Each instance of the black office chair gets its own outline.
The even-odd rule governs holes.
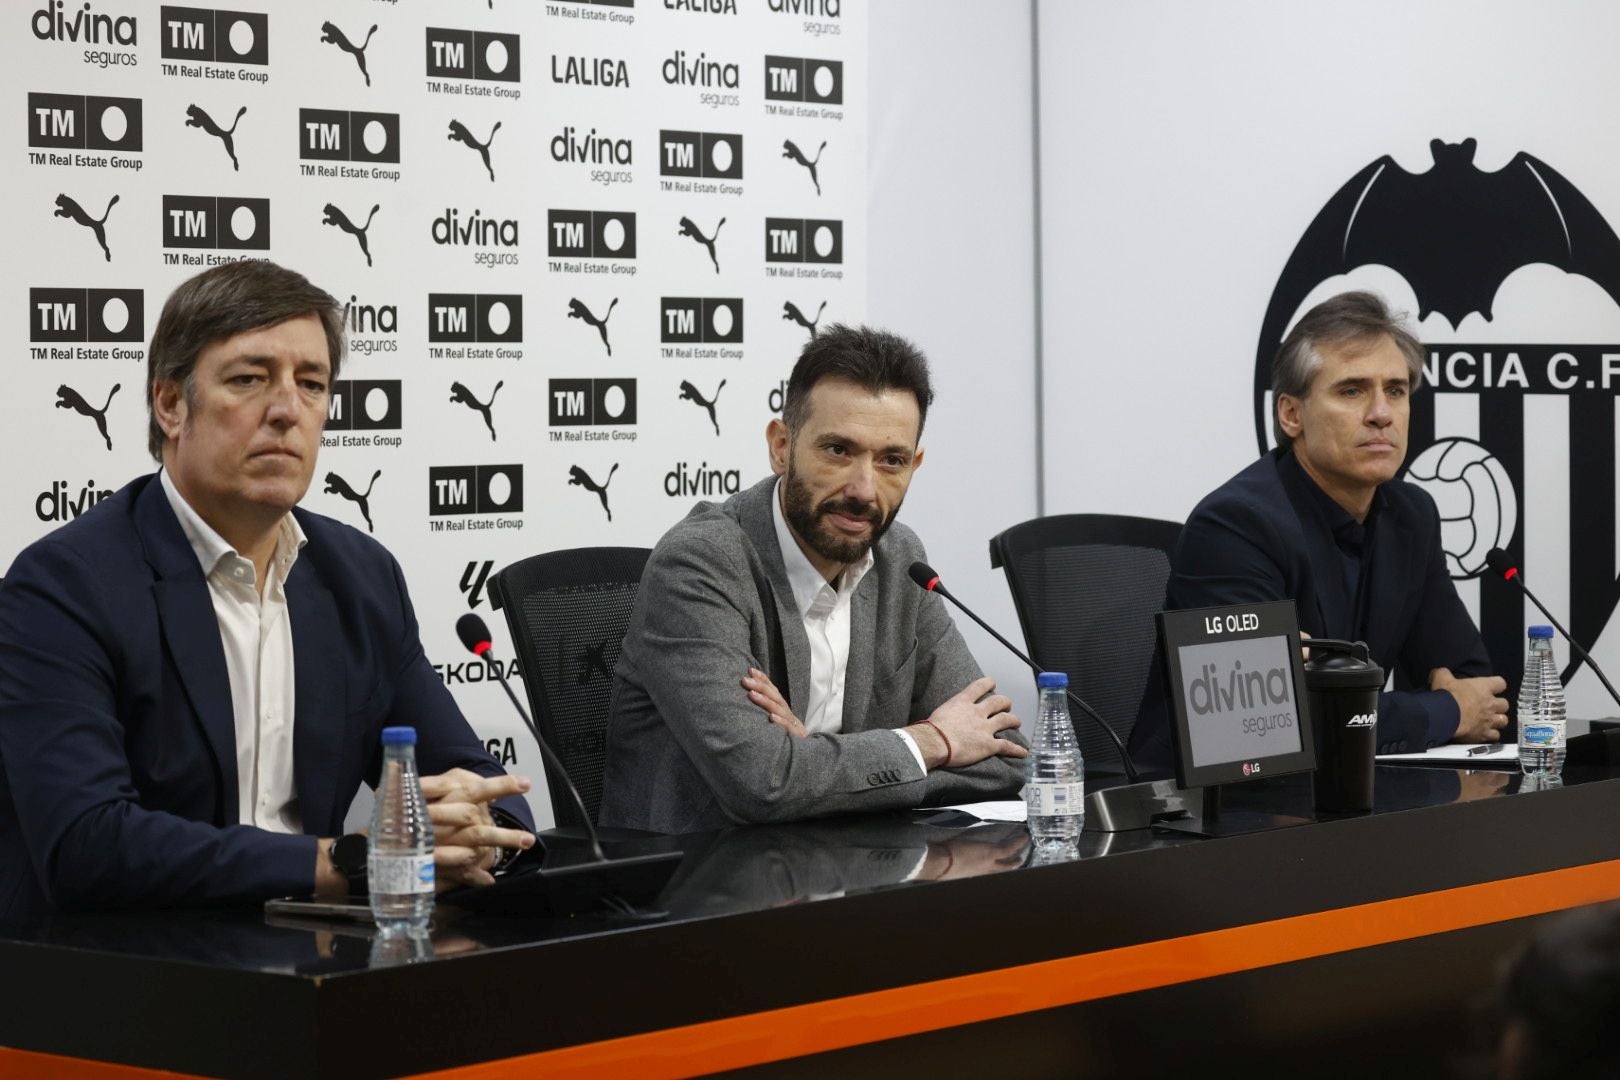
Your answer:
[[[1067,672],[1072,690],[1093,706],[1127,744],[1151,670],[1156,638],[1154,615],[1162,609],[1172,553],[1182,527],[1179,523],[1120,515],[1072,514],[1035,519],[1008,528],[990,541],[991,565],[1005,570],[1029,654],[1043,669]],[[1070,708],[1088,775],[1122,775],[1118,754],[1108,736]]]
[[[489,582],[492,604],[505,613],[530,705],[538,729],[564,763],[594,823],[602,799],[606,731],[613,674],[649,552],[648,548],[602,547],[565,550],[536,555],[504,567]],[[564,783],[548,762],[544,769],[557,826],[584,827]]]

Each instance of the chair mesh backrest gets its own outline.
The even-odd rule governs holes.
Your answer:
[[[600,806],[605,765],[605,741],[613,677],[649,550],[640,548],[594,548],[545,553],[508,566],[497,575],[494,591],[504,610],[537,728],[563,761],[594,822]],[[554,815],[559,825],[582,825],[563,782],[547,764],[546,773]]]
[[[1181,528],[1176,523],[1109,515],[1061,515],[1016,525],[991,541],[993,563],[999,559],[1008,577],[1030,656],[1044,669],[1068,672],[1071,689],[1093,706],[1127,743],[1151,672],[1157,632],[1154,615],[1162,609],[1170,567],[1170,553]],[[1112,740],[1070,706],[1088,773],[1122,772]]]

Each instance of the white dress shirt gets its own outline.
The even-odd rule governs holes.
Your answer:
[[[789,583],[809,642],[811,670],[805,716],[799,718],[810,734],[835,734],[842,731],[845,679],[849,657],[852,598],[859,584],[875,561],[870,549],[862,559],[847,566],[830,584],[803,553],[786,521],[781,506],[782,482],[779,478],[772,497],[773,520]],[[895,730],[924,772],[928,771],[921,752],[908,732]]]
[[[282,520],[262,597],[258,591],[254,564],[236,551],[187,504],[164,469],[160,474],[163,490],[205,574],[220,632],[231,692],[237,765],[239,822],[275,832],[298,833],[303,830],[293,772],[293,745],[295,688],[293,643],[284,585],[306,538],[290,512]]]

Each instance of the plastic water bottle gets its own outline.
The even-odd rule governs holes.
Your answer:
[[[376,924],[384,934],[424,934],[431,919],[435,898],[434,837],[414,757],[416,734],[412,727],[387,727],[381,734],[384,756],[368,841],[368,880],[371,908]]]
[[[1552,651],[1553,627],[1540,625],[1528,627],[1529,646],[1518,703],[1519,755],[1522,773],[1529,774],[1560,775],[1564,764],[1566,735],[1564,691]]]
[[[1024,792],[1029,830],[1036,849],[1077,845],[1084,819],[1083,761],[1069,714],[1067,700],[1068,677],[1064,673],[1046,672],[1038,675],[1039,704],[1025,769],[1026,781]]]

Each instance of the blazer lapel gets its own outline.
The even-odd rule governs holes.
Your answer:
[[[863,577],[851,600],[850,650],[845,675],[843,718],[845,731],[864,730],[868,725],[874,678],[877,607],[877,599],[880,588],[878,568],[874,565]]]
[[[304,831],[324,834],[331,828],[337,782],[348,747],[345,738],[348,713],[346,655],[335,598],[316,572],[307,546],[291,572],[286,588],[293,643],[295,687],[294,716],[294,777]]]
[[[1374,531],[1372,557],[1364,577],[1372,590],[1366,598],[1365,639],[1374,658],[1390,658],[1397,631],[1413,598],[1407,594],[1408,583],[1412,580],[1407,570],[1422,554],[1414,550],[1415,534],[1409,523],[1389,511],[1387,507]]]
[[[739,497],[739,522],[756,552],[765,570],[768,597],[762,595],[761,602],[773,605],[780,632],[787,682],[787,686],[778,685],[796,716],[807,710],[810,681],[810,657],[808,639],[792,593],[776,532],[772,500],[776,498],[776,476],[761,481]]]
[[[238,792],[234,716],[228,673],[218,624],[207,582],[196,556],[169,505],[159,477],[154,477],[137,498],[135,525],[146,557],[156,576],[153,588],[164,640],[216,765],[222,804],[218,812],[220,824],[238,824]]]

